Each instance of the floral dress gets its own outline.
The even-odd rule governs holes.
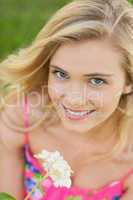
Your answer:
[[[105,185],[98,189],[94,191],[88,188],[88,189],[71,185],[68,183],[71,183],[71,179],[68,180],[70,181],[65,183],[70,186],[59,186],[57,187],[54,183],[53,179],[51,177],[53,176],[47,176],[44,180],[43,178],[46,174],[47,170],[47,166],[45,162],[43,166],[38,162],[37,156],[36,158],[32,153],[29,142],[28,131],[26,134],[25,132],[24,157],[25,161],[24,180],[24,195],[26,200],[101,200],[105,199],[110,200],[117,200],[121,198],[127,190],[124,190],[124,183],[127,178],[131,175],[133,174],[133,169],[131,169],[122,177],[118,180],[117,180]],[[26,128],[28,125],[28,107],[27,96],[25,96],[24,107],[24,123]],[[54,155],[52,154],[54,153],[43,150],[44,155],[45,157],[45,152],[49,155]],[[59,155],[58,151],[53,154]],[[37,184],[40,180],[40,183],[37,187]],[[30,194],[28,198],[28,193],[29,195],[32,190],[31,196]],[[66,170],[66,174],[68,174],[67,172]]]

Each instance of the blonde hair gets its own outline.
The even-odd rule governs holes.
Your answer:
[[[0,64],[1,96],[5,98],[8,102],[8,98],[16,93],[14,87],[17,84],[20,88],[20,93],[28,94],[30,92],[35,91],[44,85],[46,86],[44,94],[47,98],[46,104],[44,106],[44,111],[46,111],[40,120],[36,124],[36,126],[45,121],[50,123],[55,121],[56,117],[53,117],[55,113],[52,104],[49,99],[47,90],[48,68],[50,60],[61,44],[72,41],[78,41],[86,39],[110,39],[116,48],[122,55],[122,60],[121,64],[127,75],[129,82],[133,85],[133,12],[133,6],[126,0],[74,0],[63,7],[53,15],[38,34],[30,46],[19,50],[17,54],[10,55],[4,60]],[[126,95],[122,95],[118,109],[123,113],[118,125],[118,131],[119,139],[117,143],[114,147],[111,152],[107,153],[107,156],[114,156],[118,155],[125,150],[125,147],[133,145],[132,140],[133,133],[132,129],[133,123],[133,94],[131,93]],[[34,125],[26,129],[30,131],[35,127]],[[5,88],[6,86],[10,86],[7,92],[5,94]],[[4,107],[1,103],[1,109]],[[24,127],[21,131],[25,131]]]

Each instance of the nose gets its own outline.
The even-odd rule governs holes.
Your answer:
[[[64,98],[64,104],[70,107],[70,108],[77,109],[75,108],[80,108],[82,109],[85,104],[86,106],[87,100],[87,96],[86,98],[87,94],[86,96],[87,91],[84,90],[86,89],[80,86],[80,88],[77,88],[76,86],[76,88],[72,86],[67,92],[65,92],[66,94]]]

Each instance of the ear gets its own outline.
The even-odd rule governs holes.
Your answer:
[[[128,94],[133,92],[133,88],[132,84],[128,84],[130,85],[125,85],[123,92],[123,94]]]

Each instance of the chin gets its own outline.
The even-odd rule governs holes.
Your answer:
[[[62,122],[63,125],[65,129],[67,129],[69,131],[77,132],[78,133],[82,133],[80,134],[87,132],[88,132],[94,128],[96,126],[94,125],[90,125],[89,127],[88,123],[85,127],[85,125],[77,125],[77,123],[76,123],[72,125],[71,125],[66,122]]]

